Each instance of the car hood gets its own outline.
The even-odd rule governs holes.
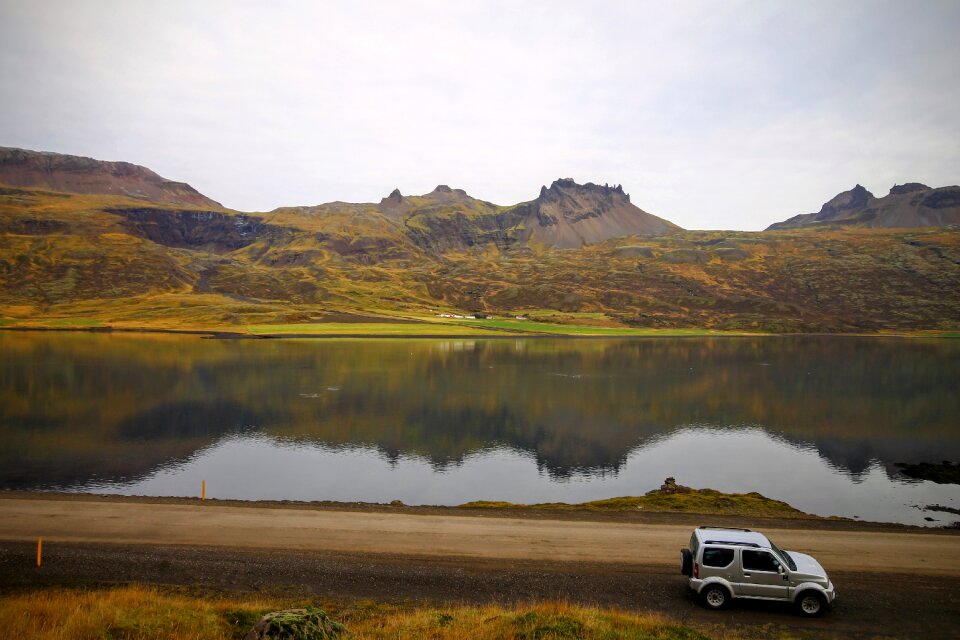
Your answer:
[[[827,580],[827,576],[826,572],[816,559],[808,555],[793,551],[786,551],[797,565],[797,569],[796,574],[812,578],[818,578],[823,580]]]

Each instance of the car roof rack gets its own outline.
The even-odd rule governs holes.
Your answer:
[[[752,532],[752,530],[747,528],[724,527],[720,526],[714,526],[702,525],[697,528],[702,529],[707,529],[726,530],[733,531]]]
[[[760,548],[760,545],[751,542],[735,541],[713,540],[706,540],[704,544],[718,544],[734,546],[743,546],[747,547]]]

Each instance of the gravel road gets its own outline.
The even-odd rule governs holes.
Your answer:
[[[656,612],[705,630],[759,638],[786,631],[806,637],[899,637],[956,638],[960,621],[960,537],[955,533],[889,527],[789,528],[781,521],[748,523],[770,535],[780,546],[812,553],[826,566],[839,591],[835,609],[819,620],[803,620],[781,605],[746,603],[722,612],[708,612],[695,603],[677,569],[678,551],[689,538],[690,524],[596,520],[457,515],[435,512],[371,511],[202,504],[186,501],[113,500],[0,498],[0,584],[5,591],[49,585],[140,583],[189,586],[218,591],[265,592],[336,600],[366,598],[396,602],[519,602],[551,598]],[[35,567],[36,537],[44,536],[44,567]]]

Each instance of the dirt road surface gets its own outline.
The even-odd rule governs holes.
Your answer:
[[[753,522],[781,546],[813,554],[827,568],[839,591],[836,608],[821,620],[803,620],[779,605],[746,603],[724,612],[707,612],[697,605],[678,570],[679,550],[689,539],[691,524],[646,523],[351,511],[182,503],[168,504],[100,501],[2,498],[0,502],[0,583],[18,588],[42,585],[137,582],[199,586],[218,590],[275,591],[330,598],[372,598],[391,601],[515,602],[551,598],[657,612],[704,629],[759,638],[786,630],[807,637],[957,637],[960,629],[960,537],[956,533],[906,530],[870,531],[769,527]],[[45,561],[41,570],[35,567],[36,538],[44,537]]]

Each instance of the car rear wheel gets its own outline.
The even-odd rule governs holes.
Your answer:
[[[826,607],[826,603],[822,595],[814,591],[806,591],[797,598],[796,604],[798,612],[802,615],[809,617],[815,617],[821,615]]]
[[[717,585],[710,585],[701,592],[701,597],[704,604],[708,609],[719,610],[724,608],[728,605],[730,598],[729,594],[724,587]]]
[[[693,562],[692,554],[689,549],[683,548],[685,549],[681,549],[681,572],[683,575],[692,576]]]

